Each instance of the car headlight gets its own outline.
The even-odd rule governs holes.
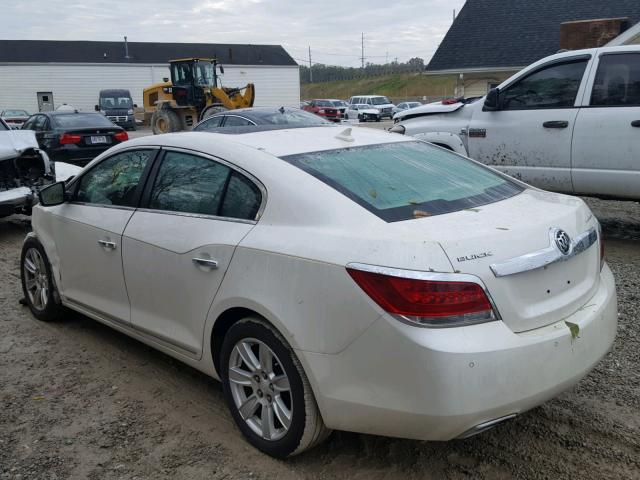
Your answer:
[[[405,128],[403,125],[394,124],[389,130],[391,132],[402,134],[405,134],[406,129]]]
[[[134,113],[133,109],[129,109],[127,112],[128,115],[133,115]]]
[[[324,109],[320,109],[319,111],[318,109],[318,113],[325,113],[325,110]]]
[[[99,110],[99,114],[100,113],[104,115],[106,115],[106,111],[102,110]]]

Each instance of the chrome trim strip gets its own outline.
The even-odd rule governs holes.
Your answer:
[[[477,276],[470,274],[422,271],[402,269],[353,262],[346,265],[346,268],[396,277],[420,280],[433,281],[463,282],[478,284],[483,290],[489,300],[493,310],[494,318],[486,321],[498,320],[502,319],[496,304],[483,281]],[[446,328],[446,326],[440,327],[433,327],[425,325],[422,327],[431,328]],[[416,326],[415,322],[411,322],[411,325]],[[402,319],[403,318],[393,315],[397,318]]]
[[[231,217],[224,217],[212,215],[190,213],[184,212],[178,212],[166,210],[154,209],[142,208],[138,208],[135,212],[142,212],[158,214],[170,215],[187,217],[205,219],[223,221],[253,225],[254,225],[258,222],[255,220],[240,219]]]
[[[538,269],[557,262],[565,261],[583,252],[597,242],[598,238],[597,228],[593,227],[581,234],[571,242],[570,249],[566,254],[562,252],[556,244],[555,237],[559,231],[558,227],[549,229],[549,246],[543,249],[516,257],[510,259],[505,261],[491,264],[490,268],[496,277],[501,277]]]

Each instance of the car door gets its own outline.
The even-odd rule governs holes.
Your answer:
[[[577,116],[572,145],[572,176],[574,188],[577,193],[636,199],[640,198],[640,52],[615,51],[601,53],[592,72],[585,104]]]
[[[170,149],[165,151],[143,197],[143,207],[134,213],[125,230],[123,241],[123,265],[131,307],[131,318],[133,327],[184,354],[198,359],[202,352],[203,331],[207,313],[228,267],[235,248],[254,226],[264,195],[257,183],[221,160],[194,152]]]
[[[158,149],[146,148],[120,152],[102,160],[80,176],[70,186],[71,201],[51,208],[52,229],[60,264],[62,291],[66,301],[110,319],[128,324],[130,317],[129,303],[124,282],[121,253],[122,234],[134,211],[141,193],[142,181]]]
[[[562,192],[572,193],[571,170],[571,149],[572,133],[578,110],[578,100],[586,82],[585,73],[590,57],[583,55],[576,57],[553,61],[534,69],[501,90],[499,96],[499,107],[497,111],[475,110],[467,133],[470,157],[487,164],[537,187]]]

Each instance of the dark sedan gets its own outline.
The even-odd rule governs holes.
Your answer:
[[[109,148],[124,141],[128,140],[128,135],[124,129],[114,124],[102,115],[97,113],[86,113],[62,111],[35,113],[23,124],[23,129],[34,130],[40,148],[46,152],[52,161],[60,161],[80,165],[84,165]]]
[[[280,107],[281,108],[267,107],[255,107],[251,108],[228,110],[219,112],[203,120],[192,129],[195,131],[211,131],[222,132],[233,127],[242,131],[247,131],[257,126],[265,126],[269,129],[305,127],[315,127],[325,125],[330,125],[331,123],[318,116],[296,108]]]

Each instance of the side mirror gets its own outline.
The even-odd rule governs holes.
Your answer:
[[[98,105],[95,105],[94,107],[95,111],[99,111],[100,110]]]
[[[492,88],[487,94],[485,98],[483,109],[485,111],[496,111],[500,109],[500,90],[497,88]]]
[[[221,64],[219,67],[221,75],[222,74],[224,74],[224,68]]]
[[[59,205],[63,203],[67,200],[66,195],[65,182],[57,182],[47,186],[39,190],[38,195],[39,201],[42,206],[52,206]]]
[[[134,108],[138,108],[137,104],[134,103],[133,106]]]

